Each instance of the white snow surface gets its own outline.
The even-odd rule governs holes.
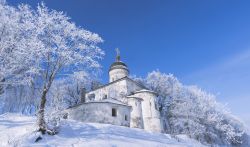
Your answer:
[[[200,147],[204,146],[196,141],[191,139],[184,135],[178,135],[175,137],[171,137],[170,135],[166,134],[147,132],[143,130],[111,125],[107,124],[88,123],[84,123],[71,120],[64,120],[61,125],[60,132],[56,135],[53,136],[45,135],[42,136],[43,139],[35,143],[35,139],[41,134],[35,131],[36,127],[36,118],[32,117],[24,116],[20,114],[8,113],[0,115],[0,147],[16,146],[20,147],[27,146],[43,146],[47,147],[54,146],[66,147],[70,146],[75,147],[79,146],[80,147]]]

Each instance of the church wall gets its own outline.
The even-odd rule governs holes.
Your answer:
[[[162,130],[163,130],[161,121],[160,117],[160,113],[158,109],[155,101],[156,99],[156,95],[152,93],[148,92],[140,92],[133,95],[139,97],[143,99],[142,104],[142,113],[144,125],[144,129],[149,131],[158,132],[162,132]]]
[[[122,80],[110,85],[109,87],[108,85],[108,89],[109,97],[115,99],[119,100],[125,103],[127,103],[126,94],[127,96],[127,91],[126,80],[124,80],[126,79]]]
[[[142,107],[141,103],[142,99],[138,98],[135,98],[131,97],[129,98],[128,99],[128,103],[131,107],[132,105],[131,118],[130,123],[130,127],[135,128],[139,128],[143,129],[144,128],[143,124],[142,111]]]
[[[88,123],[106,123],[116,125],[125,126],[129,127],[130,125],[130,115],[131,107],[117,104],[109,103],[101,103],[99,102],[95,103],[89,102],[91,103],[85,103],[76,107],[75,107],[68,109],[68,118],[71,119],[80,121]],[[112,108],[116,109],[117,115],[116,117],[112,116]],[[126,116],[126,121],[125,118],[125,114]]]

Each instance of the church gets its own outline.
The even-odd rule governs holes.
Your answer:
[[[129,77],[129,71],[128,67],[125,63],[120,60],[120,54],[118,48],[117,50],[116,61],[110,66],[109,71],[109,83],[95,89],[84,94],[84,102],[66,110],[68,118],[88,123],[103,123],[124,126],[134,128],[138,128],[153,132],[162,132],[163,130],[160,114],[158,106],[156,102],[157,97],[157,93],[148,89],[142,85],[130,78]]]

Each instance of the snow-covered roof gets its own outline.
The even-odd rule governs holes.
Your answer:
[[[145,92],[150,93],[157,95],[159,95],[157,93],[151,90],[145,89],[141,89],[143,90],[135,91],[134,94],[137,93],[141,93]]]
[[[140,87],[146,90],[147,88],[143,85],[126,76],[127,77],[124,77],[115,81],[108,83],[97,88],[91,91],[86,92],[89,93],[96,90],[100,89],[113,84],[120,81],[125,80],[130,80],[131,81]]]
[[[106,98],[108,99],[104,99],[99,101],[94,101],[97,102],[106,102],[118,104],[123,105],[128,105],[118,100],[111,98]]]
[[[115,99],[109,98],[107,99],[96,101],[91,101],[83,103],[81,104],[95,103],[110,103],[115,104],[122,105],[130,107],[132,106],[127,105],[127,104],[117,100]]]
[[[126,97],[129,98],[133,98],[141,100],[143,100],[143,99],[134,95],[130,95]]]
[[[131,107],[132,106],[127,105],[127,104],[115,99],[111,98],[109,98],[105,99],[96,101],[90,101],[83,103],[81,103],[69,108],[69,109],[80,106],[81,105],[95,103],[110,103],[120,105]]]
[[[114,69],[124,69],[128,71],[129,71],[127,65],[121,61],[117,61],[113,63],[110,67],[109,71],[113,70]]]

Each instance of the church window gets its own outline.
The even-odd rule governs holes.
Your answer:
[[[114,108],[112,108],[112,116],[115,117],[117,116],[117,110]]]
[[[155,109],[159,111],[159,107],[157,103],[155,101],[154,105],[155,103]]]
[[[107,95],[105,94],[103,98],[103,99],[107,99]]]
[[[126,114],[125,117],[125,121],[129,120],[128,119]]]
[[[91,94],[88,96],[89,100],[94,100],[95,98],[95,94]]]

